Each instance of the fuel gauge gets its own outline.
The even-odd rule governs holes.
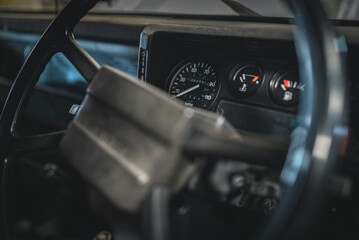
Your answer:
[[[299,82],[297,73],[289,71],[290,72],[285,72],[277,74],[275,74],[270,83],[270,91],[273,98],[278,104],[285,106],[292,106],[298,103],[299,99],[299,94],[304,91],[305,85]]]

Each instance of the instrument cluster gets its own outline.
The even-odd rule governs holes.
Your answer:
[[[255,39],[236,36],[236,32],[228,32],[225,36],[198,32],[202,29],[180,28],[161,26],[154,26],[145,30],[141,35],[138,70],[138,78],[167,92],[173,100],[182,103],[186,106],[200,108],[223,115],[236,129],[246,131],[286,137],[290,135],[291,131],[297,126],[296,113],[301,92],[305,91],[305,86],[299,82],[295,47],[292,40],[275,40],[264,37]]]
[[[300,93],[304,91],[305,87],[299,80],[297,71],[294,67],[290,67],[277,70],[274,74],[268,74],[255,60],[243,60],[236,63],[227,74],[221,75],[222,79],[218,74],[218,66],[205,59],[189,59],[183,61],[174,68],[168,78],[168,92],[173,99],[179,99],[183,101],[186,106],[213,110],[220,101],[226,99],[236,102],[240,102],[250,99],[255,101],[257,96],[258,98],[254,105],[261,105],[263,98],[255,95],[261,87],[262,89],[261,94],[265,93],[272,100],[274,107],[289,108],[286,110],[290,111],[297,106],[299,99]]]
[[[224,116],[236,128],[240,130],[263,133],[279,136],[289,136],[291,132],[297,125],[297,123],[295,115],[300,95],[305,89],[305,85],[299,82],[298,72],[295,65],[285,65],[277,63],[268,68],[264,61],[262,65],[254,59],[245,59],[234,61],[230,64],[224,61],[219,61],[214,58],[197,57],[185,59],[175,66],[168,76],[166,90],[175,101],[182,102],[185,106],[192,107],[196,107],[216,112]]]

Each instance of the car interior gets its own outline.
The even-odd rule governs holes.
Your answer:
[[[36,0],[0,0],[0,240],[70,240],[74,239],[107,240],[258,239],[359,239],[359,83],[357,79],[359,50],[359,2],[354,0],[266,0]]]

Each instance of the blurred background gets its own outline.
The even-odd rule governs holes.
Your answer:
[[[229,7],[221,0],[105,0],[98,4],[93,11],[100,12],[110,12],[114,13],[119,12],[148,13],[169,13],[192,14],[219,15],[239,15]],[[58,12],[67,4],[69,0],[0,0],[0,11],[13,11]],[[336,19],[359,20],[359,0],[321,0],[327,12],[328,16],[332,19]],[[228,0],[239,3],[263,16],[280,17],[289,17],[291,15],[284,6],[283,1],[275,0]]]

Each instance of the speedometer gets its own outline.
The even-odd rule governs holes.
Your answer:
[[[217,75],[215,70],[212,65],[204,61],[192,61],[185,64],[176,72],[172,78],[170,83],[169,92],[174,99],[180,99],[184,102],[186,106],[197,107],[206,109],[212,104],[216,97],[219,89],[219,84],[217,80]]]

